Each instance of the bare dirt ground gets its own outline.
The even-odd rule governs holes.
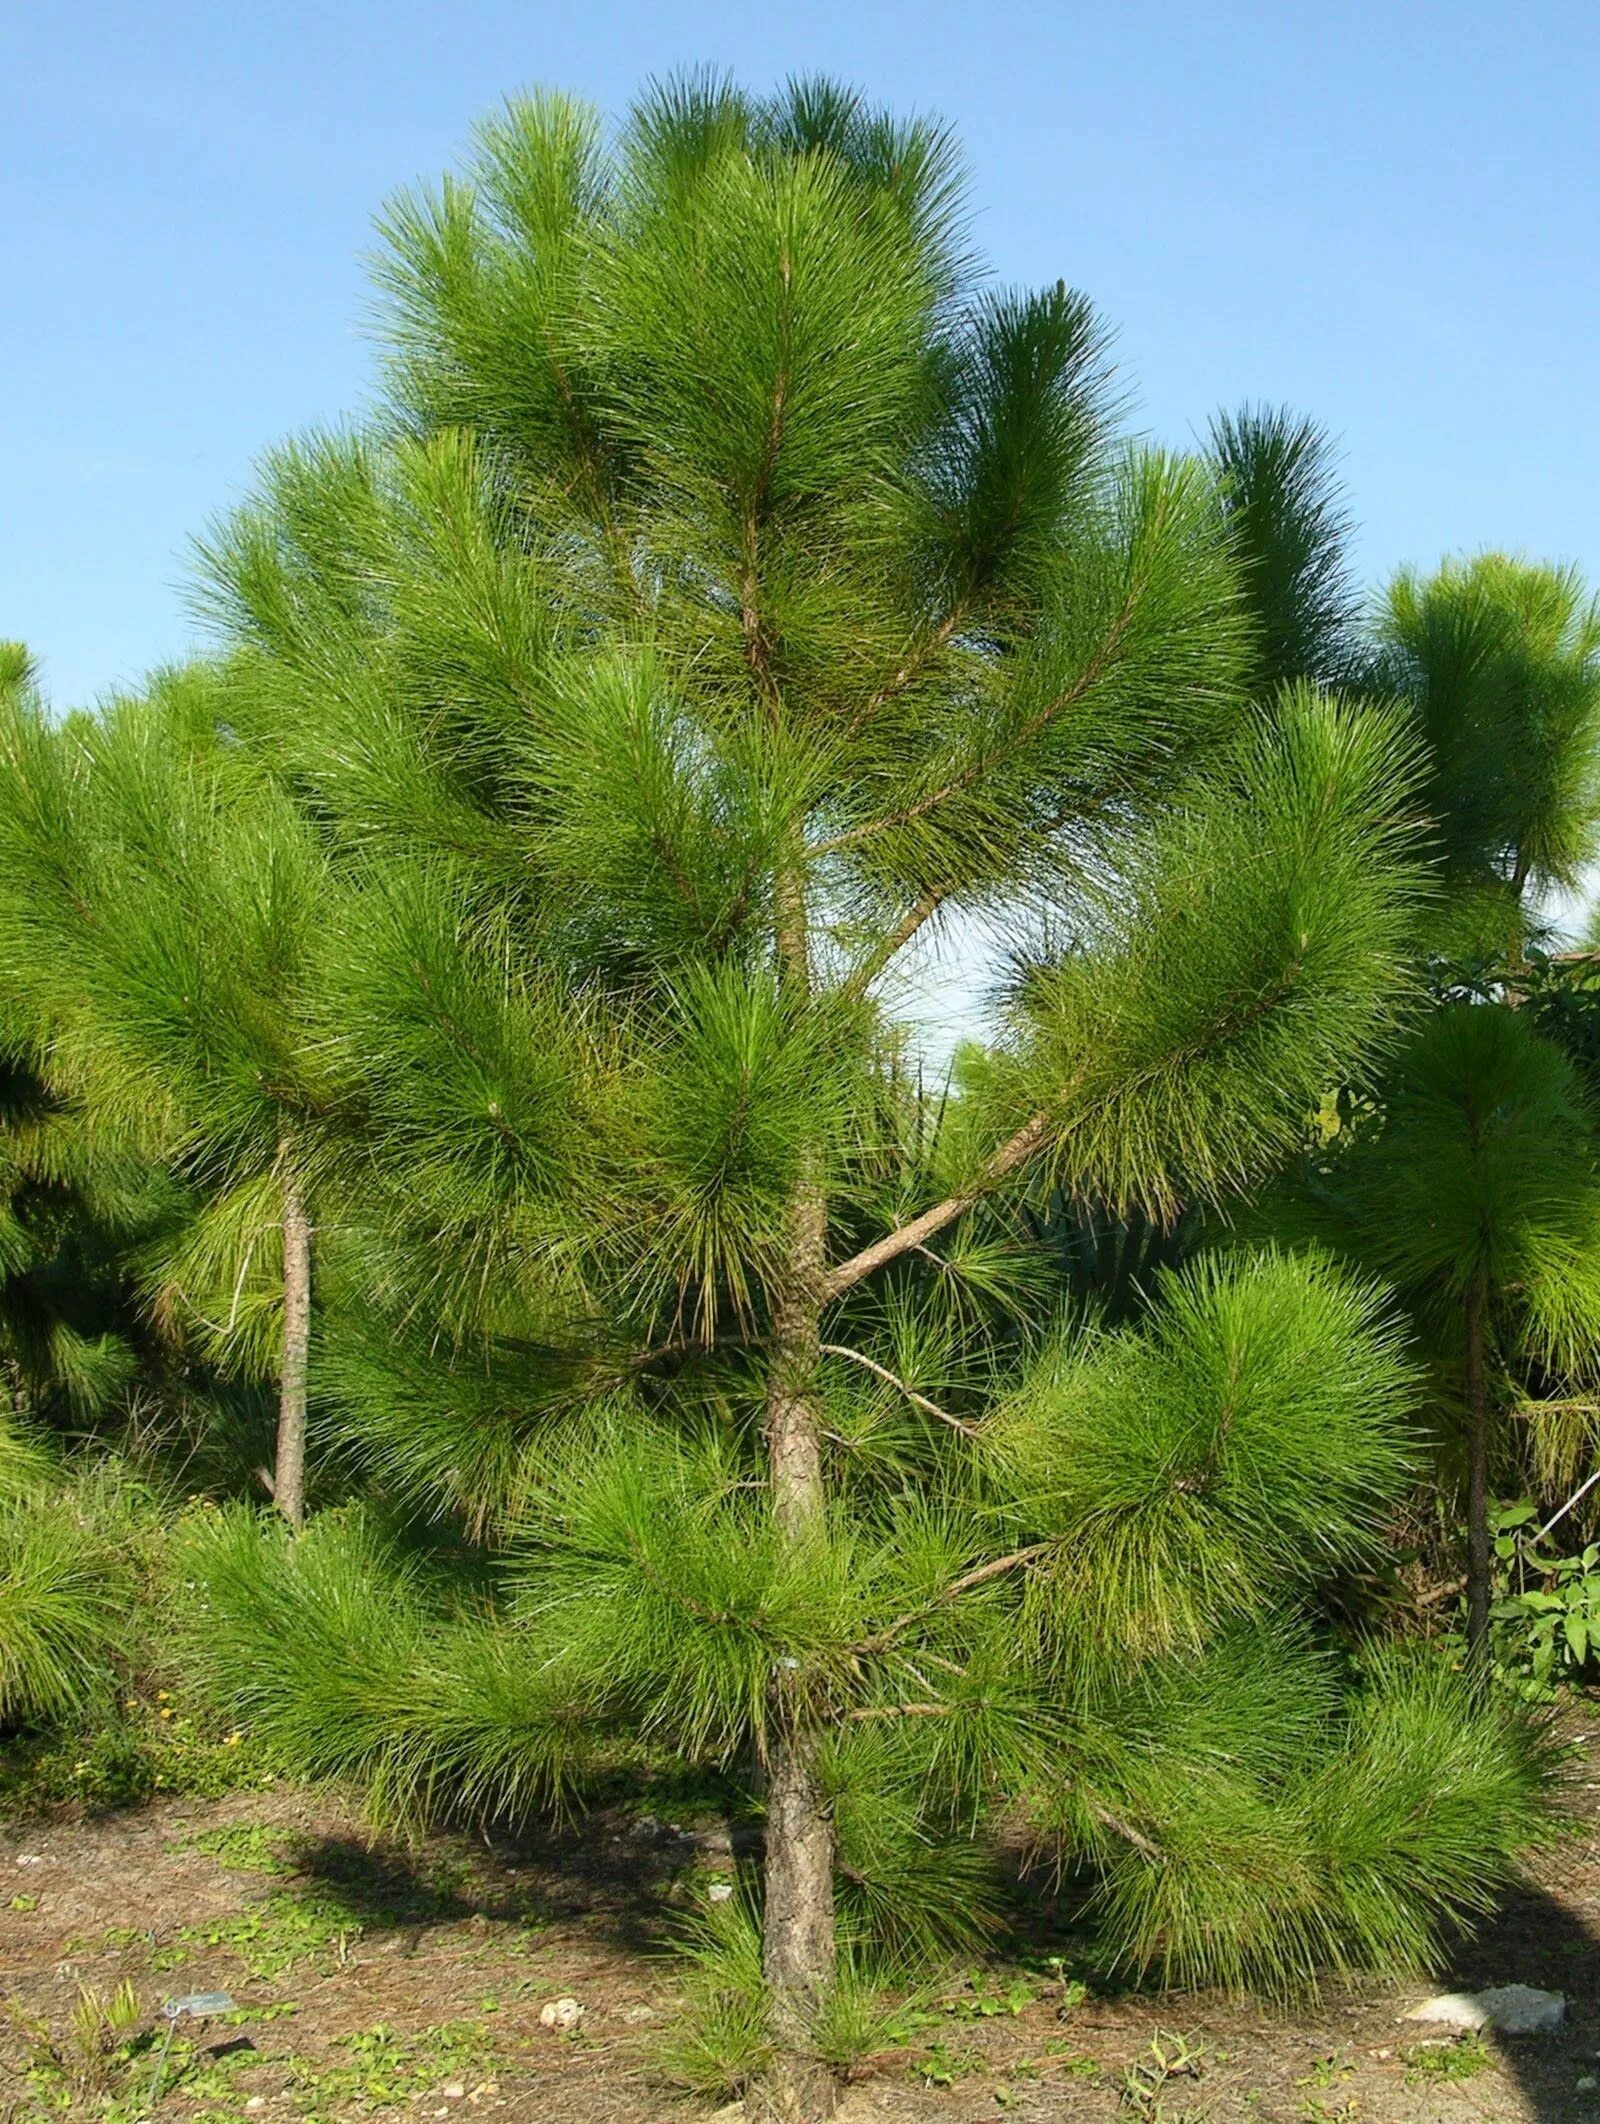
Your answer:
[[[673,1963],[660,1952],[666,1916],[732,1867],[726,1837],[612,1813],[591,1818],[566,1840],[514,1847],[440,1835],[409,1846],[368,1838],[354,1813],[325,1795],[282,1788],[209,1802],[170,1801],[122,1814],[0,1824],[0,2124],[77,2114],[127,2121],[146,2114],[156,2057],[136,2030],[117,2056],[81,1999],[132,1984],[140,2031],[157,2027],[160,2002],[191,1991],[226,1989],[239,2011],[199,2024],[174,2047],[159,2113],[174,2124],[323,2124],[348,2118],[492,2116],[509,2124],[691,2124],[712,2106],[671,2086],[652,2057],[652,2044],[684,2009]],[[1402,2018],[1426,1987],[1340,1989],[1289,2015],[1203,1995],[1079,1995],[1070,1973],[1038,1958],[967,1973],[861,2072],[847,2095],[850,2124],[952,2124],[1001,2118],[1288,2124],[1340,2119],[1402,2123],[1600,2124],[1600,1704],[1572,1722],[1575,1828],[1476,1940],[1461,1944],[1438,1974],[1451,1987],[1522,1981],[1566,1994],[1567,2022],[1558,2035],[1518,2040],[1450,2036]],[[583,2003],[582,2025],[566,2035],[540,2027],[540,2005],[563,1996]]]

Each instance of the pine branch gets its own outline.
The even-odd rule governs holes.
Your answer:
[[[884,1366],[866,1355],[843,1345],[823,1343],[819,1346],[821,1354],[835,1356],[859,1365],[899,1391],[907,1400],[956,1431],[969,1437],[977,1435],[975,1426],[951,1415]]]
[[[964,600],[950,610],[938,624],[909,650],[894,674],[863,703],[848,727],[848,735],[853,738],[859,735],[877,710],[902,693],[927,670],[965,621],[968,608]]]
[[[986,1163],[977,1181],[827,1271],[820,1286],[824,1303],[832,1302],[861,1279],[923,1243],[973,1208],[997,1184],[1026,1162],[1047,1142],[1053,1125],[1051,1114],[1043,1109],[1032,1116]]]
[[[1159,1847],[1123,1819],[1096,1802],[1088,1802],[1087,1810],[1093,1819],[1135,1848],[1144,1857],[1154,1863],[1164,1863],[1164,1855]]]
[[[991,1560],[956,1578],[929,1600],[850,1649],[855,1656],[869,1656],[890,1649],[899,1636],[918,1622],[966,1593],[1027,1564],[1052,1549],[1053,1542],[1041,1541]]]
[[[929,888],[907,910],[893,930],[884,936],[841,985],[840,995],[849,1000],[859,999],[906,945],[939,911],[955,888],[949,885]]]
[[[1076,705],[1104,674],[1133,623],[1147,587],[1147,579],[1141,576],[1134,580],[1100,643],[1073,683],[1054,696],[992,753],[981,754],[946,782],[896,813],[856,825],[820,844],[812,853],[819,856],[839,852],[929,816],[979,783],[998,766],[1006,764],[1041,736],[1065,711]],[[1155,521],[1158,530],[1167,512],[1168,503],[1164,496]]]
[[[972,1186],[946,1199],[828,1271],[822,1282],[823,1303],[829,1303],[869,1274],[923,1243],[973,1208],[995,1186],[1026,1163],[1045,1146],[1057,1125],[1051,1109],[1039,1109],[991,1157]],[[1204,1041],[1191,1041],[1179,1053],[1163,1058],[1162,1067],[1169,1067],[1208,1047],[1213,1047],[1274,1009],[1293,988],[1302,966],[1295,956],[1267,992],[1242,1008],[1223,1012],[1207,1029]],[[1153,1067],[1136,1076],[1123,1091],[1134,1091],[1159,1072]]]

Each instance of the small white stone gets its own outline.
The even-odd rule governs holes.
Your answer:
[[[440,2090],[441,2094],[446,2101],[462,2100],[466,2094],[466,2089],[463,2083],[451,2083],[446,2085]]]
[[[259,2095],[255,2095],[248,2098],[244,2105],[246,2112],[258,2111],[266,2106],[266,2097]]]
[[[725,1882],[715,1882],[708,1889],[708,1900],[713,1903],[726,1903],[733,1898],[735,1891],[732,1884]]]
[[[545,2028],[564,2032],[574,2029],[582,2022],[585,2012],[583,2005],[574,1997],[566,1996],[547,2002],[540,2010],[540,2022]]]

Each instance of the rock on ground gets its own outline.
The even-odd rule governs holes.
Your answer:
[[[1562,2025],[1565,2014],[1564,1994],[1520,1984],[1491,1987],[1480,1992],[1442,1994],[1421,2003],[1407,2013],[1406,2019],[1472,2030],[1491,2025],[1505,2036],[1547,2033]]]

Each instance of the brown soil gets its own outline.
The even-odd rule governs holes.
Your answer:
[[[684,2010],[672,1963],[659,1952],[664,1916],[695,1878],[730,1870],[726,1838],[600,1815],[565,1842],[515,1848],[437,1836],[408,1847],[367,1838],[352,1812],[327,1797],[282,1788],[210,1802],[171,1801],[121,1815],[0,1825],[0,2122],[63,2115],[60,2082],[40,2066],[42,2024],[61,2050],[83,1986],[107,1995],[129,1978],[149,2026],[164,1998],[224,1987],[244,2009],[278,2009],[242,2024],[201,2024],[192,2056],[181,2043],[161,2115],[176,2124],[249,2117],[266,2124],[327,2124],[327,2119],[490,2115],[520,2124],[689,2124],[712,2107],[670,2087],[651,2058],[652,2039]],[[1458,1949],[1438,1976],[1451,1986],[1523,1981],[1565,1993],[1569,2012],[1559,2035],[1513,2041],[1454,2039],[1401,2018],[1426,1987],[1341,1989],[1287,2016],[1202,1995],[1067,1998],[1052,1978],[1001,1966],[952,1989],[936,2019],[860,2074],[847,2099],[851,2124],[1002,2118],[1228,2120],[1600,2124],[1600,1715],[1575,1728],[1574,1789],[1579,1823],[1479,1937]],[[75,2113],[138,2117],[154,2065],[145,2051],[130,2070],[111,2065]],[[540,2027],[539,2006],[566,1995],[583,2003],[582,2026],[567,2036]],[[1182,2063],[1178,2037],[1195,2061],[1153,2086],[1154,2041]]]

